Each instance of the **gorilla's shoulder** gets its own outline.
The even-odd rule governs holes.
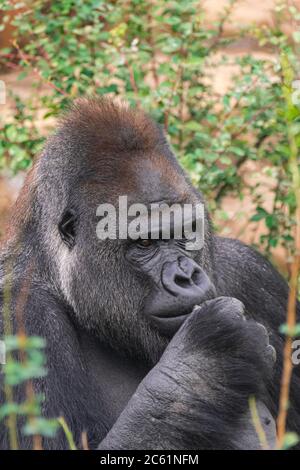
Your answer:
[[[284,309],[286,303],[288,292],[288,287],[284,278],[265,257],[253,248],[237,240],[233,239],[214,236],[215,254],[215,265],[217,284],[221,293],[225,291],[236,297],[249,300],[249,297],[253,297],[253,301],[261,298],[272,297],[275,306],[276,303],[284,304]]]
[[[252,247],[236,239],[227,238],[218,236],[214,236],[214,241],[215,255],[217,264],[225,261],[226,265],[238,266],[240,270],[242,267],[246,272],[250,270],[259,268],[260,273],[271,274],[271,273],[280,277],[280,275],[269,261],[260,253]]]

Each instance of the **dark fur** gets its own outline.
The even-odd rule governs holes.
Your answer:
[[[35,162],[16,205],[1,255],[0,274],[2,294],[12,272],[12,319],[15,329],[24,324],[27,333],[44,337],[47,342],[48,376],[33,383],[36,391],[45,393],[43,415],[53,417],[63,414],[79,446],[82,431],[88,431],[89,444],[93,449],[102,441],[101,448],[147,448],[151,449],[240,448],[239,433],[250,424],[245,424],[249,396],[253,394],[276,416],[282,364],[283,339],[277,331],[285,319],[288,289],[284,280],[264,258],[239,242],[212,235],[207,214],[205,244],[202,251],[191,255],[206,272],[215,286],[217,295],[236,298],[244,302],[247,321],[239,319],[239,305],[230,299],[218,298],[210,301],[190,317],[170,342],[139,315],[152,288],[148,279],[134,270],[126,261],[124,244],[119,241],[99,242],[95,236],[95,207],[102,202],[115,202],[118,195],[128,194],[134,202],[150,202],[159,199],[180,202],[202,200],[202,196],[193,188],[171,152],[160,128],[141,112],[118,106],[108,100],[80,101],[63,119],[55,135],[50,138],[43,153]],[[300,433],[300,382],[299,367],[294,370],[288,425],[289,430]],[[58,227],[65,210],[73,210],[79,219],[74,248],[68,248],[59,235]],[[277,351],[277,360],[274,372],[265,357],[267,344],[257,328],[256,320],[264,324]],[[56,439],[44,440],[43,447],[61,449],[68,447],[64,436],[60,432]],[[8,448],[7,429],[0,423],[0,448]],[[20,315],[18,303],[22,289],[25,294],[25,307]],[[20,437],[22,447],[31,448],[31,440]],[[23,389],[16,390],[16,400],[24,399]]]

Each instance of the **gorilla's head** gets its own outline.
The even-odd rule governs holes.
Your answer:
[[[194,307],[213,295],[214,288],[210,280],[210,240],[209,223],[206,215],[204,248],[187,252],[185,238],[177,240],[172,236],[156,240],[120,238],[119,233],[125,220],[121,223],[115,239],[99,240],[96,231],[100,219],[96,209],[102,204],[113,204],[119,217],[119,196],[127,196],[128,208],[134,203],[141,203],[150,208],[150,203],[165,204],[196,204],[202,201],[200,194],[194,190],[175,158],[160,127],[142,112],[106,99],[79,101],[63,119],[56,133],[49,141],[34,169],[38,218],[38,229],[42,241],[41,245],[51,271],[51,281],[64,300],[69,305],[80,328],[89,330],[114,348],[145,357],[154,362],[159,358],[168,341]]]

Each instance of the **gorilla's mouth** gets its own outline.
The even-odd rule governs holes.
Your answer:
[[[168,337],[172,337],[177,331],[194,309],[210,298],[215,297],[216,291],[212,282],[204,270],[193,260],[187,257],[180,256],[176,261],[164,263],[160,279],[154,286],[149,296],[146,298],[144,306],[144,314],[159,332]]]
[[[187,318],[195,309],[199,308],[199,305],[195,305],[191,311],[190,309],[187,313],[182,313],[182,310],[177,314],[173,312],[169,315],[165,313],[162,315],[152,315],[151,318],[154,325],[158,328],[160,332],[169,337],[173,336],[176,333]]]

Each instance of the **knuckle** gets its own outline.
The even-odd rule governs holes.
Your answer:
[[[266,349],[266,355],[268,360],[274,364],[275,363],[277,358],[277,354],[275,349],[272,345],[268,345]]]
[[[262,340],[264,340],[265,344],[269,344],[269,336],[268,332],[266,328],[263,324],[256,322],[255,321],[255,325],[257,333],[258,334],[261,336]]]

